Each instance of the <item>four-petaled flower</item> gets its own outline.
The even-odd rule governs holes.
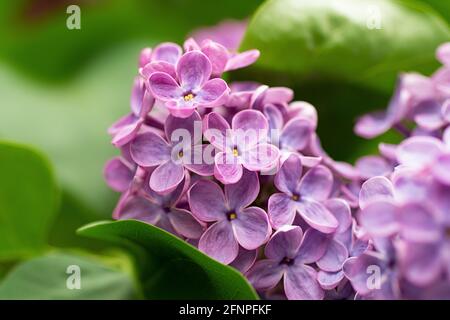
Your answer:
[[[149,89],[156,98],[164,102],[173,116],[184,118],[189,117],[197,107],[212,107],[217,106],[228,93],[229,89],[226,83],[223,79],[217,78],[210,79],[212,71],[212,65],[208,58],[201,51],[190,51],[181,56],[176,65],[176,78],[168,73],[159,71],[151,73],[148,80]]]
[[[224,184],[235,183],[240,180],[243,173],[244,168],[251,171],[263,170],[272,166],[279,160],[279,149],[267,142],[267,136],[269,127],[268,122],[264,115],[260,112],[255,110],[245,110],[238,113],[233,117],[231,128],[228,123],[221,115],[213,112],[207,115],[204,121],[206,125],[204,136],[220,151],[216,154],[215,159],[214,176]]]
[[[241,179],[238,183],[225,185],[225,192],[214,182],[207,180],[201,180],[195,183],[188,192],[189,205],[194,216],[201,221],[211,223],[213,223],[206,231],[200,239],[198,247],[202,251],[214,258],[226,264],[230,263],[237,257],[239,250],[239,245],[248,250],[252,250],[259,247],[267,241],[270,235],[271,231],[270,225],[265,211],[257,207],[248,207],[257,198],[260,189],[258,177],[255,172],[245,171]]]
[[[269,198],[268,209],[269,217],[273,228],[277,229],[284,225],[292,225],[297,212],[302,217],[304,221],[312,227],[324,233],[331,233],[335,231],[338,226],[338,221],[323,203],[329,196],[331,192],[333,184],[333,177],[331,171],[325,167],[320,165],[312,168],[302,177],[302,166],[300,157],[292,153],[287,160],[285,160],[275,178],[275,185],[281,193],[275,193]]]
[[[265,247],[265,255],[267,259],[258,261],[247,273],[247,277],[256,289],[267,290],[276,286],[283,277],[284,291],[288,299],[295,300],[321,300],[324,296],[324,292],[317,281],[317,273],[315,269],[307,264],[315,263],[323,254],[325,250],[326,237],[321,234],[309,228],[304,235],[302,229],[298,226],[284,226],[275,232]]]

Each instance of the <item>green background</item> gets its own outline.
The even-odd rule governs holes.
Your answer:
[[[398,73],[416,70],[428,75],[438,66],[433,53],[440,43],[450,40],[450,2],[435,0],[319,0],[315,1],[293,0],[236,0],[216,1],[194,0],[126,0],[71,1],[81,7],[81,30],[67,30],[66,1],[21,0],[0,2],[0,166],[0,299],[57,299],[200,298],[256,298],[254,292],[237,272],[213,261],[190,246],[155,228],[138,222],[102,223],[76,230],[91,222],[109,219],[118,196],[107,188],[101,175],[104,162],[116,153],[105,130],[116,119],[128,112],[130,91],[140,49],[164,41],[182,42],[194,28],[213,25],[225,19],[250,19],[241,49],[258,48],[262,55],[255,65],[226,76],[230,79],[257,80],[265,84],[292,86],[296,99],[312,102],[319,111],[319,133],[325,147],[335,159],[353,161],[362,154],[375,153],[378,140],[395,141],[399,138],[389,133],[375,141],[365,141],[354,136],[352,129],[356,117],[368,111],[386,107]],[[68,290],[65,285],[67,265],[81,265],[84,290]],[[368,29],[366,22],[374,5],[380,11],[381,29]],[[176,284],[169,279],[185,266],[194,277],[178,277]],[[40,270],[39,278],[33,270]]]

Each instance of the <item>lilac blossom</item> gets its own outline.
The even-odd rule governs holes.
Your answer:
[[[130,145],[131,156],[136,163],[143,167],[156,167],[151,175],[149,183],[151,189],[159,193],[166,193],[172,191],[180,184],[184,177],[185,168],[200,175],[211,175],[213,171],[213,164],[204,163],[203,152],[205,148],[201,143],[201,136],[196,138],[195,129],[196,124],[201,124],[201,119],[198,113],[194,112],[189,118],[182,119],[171,116],[168,117],[165,124],[165,140],[161,135],[154,131],[148,131],[138,135]],[[181,141],[177,140],[176,130],[180,130],[183,136],[179,137]],[[200,157],[198,164],[196,158],[198,154]]]
[[[136,78],[133,86],[130,104],[132,112],[128,115],[123,117],[110,127],[108,131],[113,137],[112,142],[116,147],[120,147],[131,141],[137,134],[139,130],[144,123],[146,117],[153,107],[155,101],[152,95],[146,90],[144,82],[142,78]]]
[[[264,253],[267,258],[259,261],[248,271],[247,277],[254,287],[259,290],[266,290],[275,287],[283,278],[284,291],[288,299],[297,300],[321,300],[324,296],[324,292],[317,281],[317,273],[315,269],[308,265],[317,261],[325,251],[325,238],[311,229],[307,230],[304,235],[301,228],[297,226],[284,226],[275,232],[267,244]]]
[[[226,185],[224,191],[214,182],[207,180],[201,180],[194,184],[189,191],[188,195],[190,207],[195,217],[201,221],[212,224],[201,237],[199,243],[199,249],[214,258],[226,264],[233,262],[238,255],[240,246],[248,250],[253,250],[264,244],[269,238],[271,231],[266,212],[258,207],[248,207],[257,197],[260,189],[257,174],[246,170],[238,183]]]
[[[176,65],[176,79],[169,73],[160,71],[151,73],[148,80],[149,88],[154,97],[164,102],[173,116],[184,118],[189,117],[197,107],[212,107],[218,105],[221,101],[228,93],[229,89],[225,81],[219,78],[210,79],[212,71],[212,66],[210,60],[202,52],[194,50],[186,53],[180,57]]]
[[[163,196],[154,192],[148,188],[141,188],[137,191],[124,193],[119,202],[115,210],[114,215],[116,219],[133,219],[142,221],[159,227],[171,233],[191,239],[198,239],[202,234],[204,227],[202,223],[195,219],[189,211],[183,208],[177,207],[184,194],[186,189],[189,185],[189,177],[187,174],[182,183],[173,191]]]
[[[291,225],[297,213],[303,218],[305,222],[315,229],[325,233],[330,233],[335,231],[338,226],[338,221],[324,204],[330,195],[333,183],[333,177],[331,171],[325,167],[320,165],[312,168],[302,177],[302,164],[299,156],[292,154],[282,165],[275,177],[275,185],[281,193],[276,193],[270,196],[268,204],[268,213],[273,228],[278,229],[284,225]]]
[[[257,171],[273,166],[278,160],[279,156],[279,150],[274,146],[266,142],[269,127],[267,120],[261,112],[253,110],[245,110],[238,113],[233,117],[231,128],[227,121],[220,115],[213,112],[207,115],[204,121],[206,125],[204,136],[220,151],[215,155],[214,177],[225,184],[234,183],[240,180],[244,170]]]

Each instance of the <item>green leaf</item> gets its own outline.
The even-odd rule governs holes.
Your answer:
[[[172,235],[160,229],[142,222],[130,220],[111,222],[100,222],[83,227],[78,231],[81,235],[110,241],[118,245],[127,247],[134,255],[136,259],[139,279],[145,298],[150,299],[256,299],[257,295],[245,279],[237,271],[210,258],[192,246]]]
[[[134,297],[133,283],[129,276],[124,273],[107,266],[94,259],[78,256],[71,254],[56,253],[30,260],[16,266],[4,279],[0,284],[0,299],[35,299],[40,300],[63,299],[130,299]],[[80,283],[80,289],[76,289],[72,286],[67,287],[67,280],[73,286],[77,282],[71,282],[76,275],[75,269],[68,269],[70,265],[79,267]]]
[[[341,0],[337,1],[321,0],[312,1],[306,0],[268,0],[252,18],[243,43],[243,49],[254,48],[261,50],[261,57],[255,67],[262,69],[295,74],[298,82],[305,82],[311,79],[337,79],[365,85],[387,92],[391,91],[399,72],[413,70],[428,74],[438,66],[434,53],[438,45],[450,39],[450,31],[445,21],[427,6],[411,1],[405,2],[393,0]],[[377,30],[377,17],[380,24]]]
[[[47,161],[42,155],[27,147],[3,142],[0,146],[0,259],[13,259],[38,253],[45,249],[49,230],[57,208],[59,195],[53,174]]]
[[[244,19],[252,12],[263,0],[230,0],[224,1],[186,0],[129,0],[87,1],[78,4],[81,12],[81,30],[69,30],[66,26],[66,19],[70,16],[65,11],[70,2],[52,1],[45,5],[40,1],[16,0],[16,1],[0,1],[0,57],[24,72],[40,79],[55,82],[72,78],[74,74],[100,55],[123,43],[145,39],[147,42],[164,41],[182,41],[193,28],[204,25],[212,25],[225,18]]]
[[[429,74],[439,66],[435,58],[435,50],[440,43],[450,39],[450,32],[448,26],[438,14],[428,6],[411,0],[406,2],[393,0],[341,0],[337,1],[319,0],[315,1],[299,0],[269,0],[259,8],[251,20],[243,44],[243,49],[256,48],[261,49],[261,57],[255,65],[240,72],[235,79],[252,79],[271,85],[280,85],[292,87],[296,94],[296,99],[311,102],[319,111],[319,123],[318,132],[325,150],[338,160],[354,161],[360,150],[369,150],[372,154],[378,151],[375,143],[356,137],[352,130],[357,117],[367,112],[386,108],[398,74],[404,71],[416,71]],[[379,13],[381,29],[371,29],[366,25],[374,26],[374,14]],[[395,143],[399,139],[395,137],[390,141]]]
[[[50,159],[55,168],[56,175],[63,189],[81,202],[81,204],[99,215],[99,219],[103,219],[111,214],[117,195],[108,188],[103,179],[103,166],[108,159],[119,152],[111,146],[107,129],[113,122],[129,112],[129,99],[133,79],[137,71],[136,63],[137,55],[144,43],[133,43],[119,48],[97,60],[73,81],[57,87],[39,85],[19,75],[9,68],[0,68],[0,95],[2,99],[2,108],[0,108],[0,139],[18,141],[32,145],[43,151]]]

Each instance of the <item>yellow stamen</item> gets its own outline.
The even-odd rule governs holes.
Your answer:
[[[295,195],[292,195],[291,199],[294,201],[298,201],[299,200],[299,196],[294,194]]]
[[[238,148],[234,148],[232,152],[235,157],[236,155],[236,158],[239,154],[238,150],[236,149]]]
[[[237,214],[235,213],[230,213],[229,215],[229,219],[232,220],[236,219],[237,218]]]
[[[190,101],[194,99],[194,95],[191,93],[187,94],[184,96],[184,101]]]
[[[182,158],[184,154],[183,151],[179,151],[178,156],[180,158]]]

